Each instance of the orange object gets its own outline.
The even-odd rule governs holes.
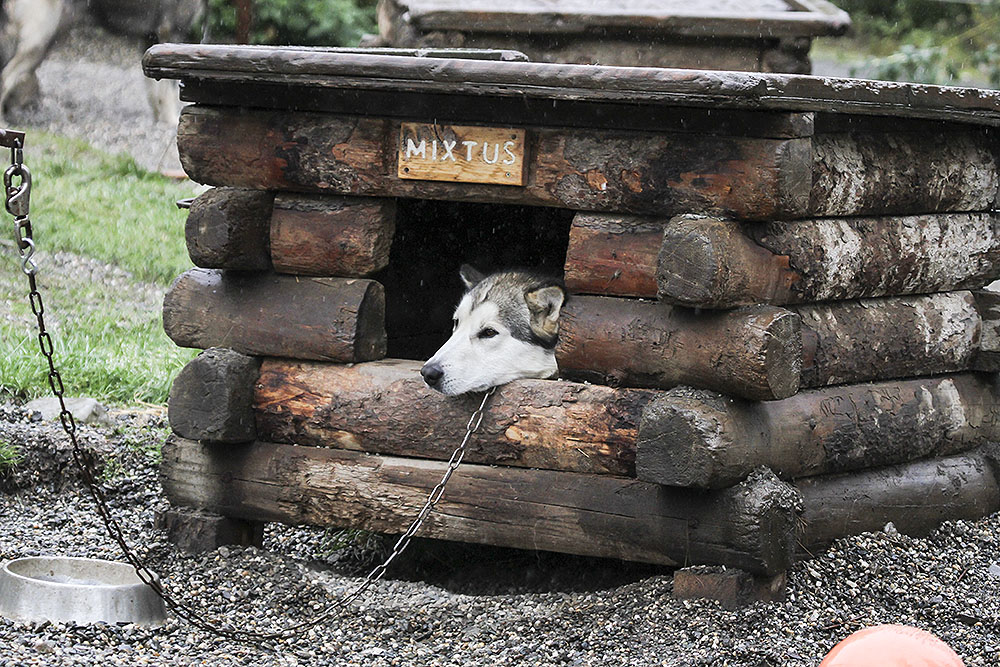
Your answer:
[[[820,667],[964,667],[964,662],[949,646],[933,634],[914,627],[898,625],[880,625],[857,631],[838,643],[821,662]]]

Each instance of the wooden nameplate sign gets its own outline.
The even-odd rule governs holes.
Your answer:
[[[522,186],[525,182],[525,129],[411,123],[402,123],[399,136],[397,174],[401,179],[478,183]]]

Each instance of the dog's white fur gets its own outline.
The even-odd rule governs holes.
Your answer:
[[[468,266],[462,268],[462,277],[467,289],[455,312],[453,334],[423,367],[422,373],[429,386],[449,396],[480,391],[521,378],[550,378],[558,372],[554,348],[558,330],[558,319],[565,296],[564,290],[556,281],[546,280],[525,272],[503,272],[483,277]]]

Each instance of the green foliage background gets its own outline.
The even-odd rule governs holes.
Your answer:
[[[376,31],[375,12],[376,0],[252,0],[253,19],[250,42],[256,44],[330,46],[356,46],[363,33]],[[208,21],[212,40],[231,39],[235,36],[236,24],[236,10],[231,0],[210,0]]]

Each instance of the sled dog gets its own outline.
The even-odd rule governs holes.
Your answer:
[[[554,349],[558,340],[560,312],[566,298],[566,293],[561,281],[525,271],[504,271],[485,276],[467,264],[460,268],[460,276],[467,290],[455,311],[453,333],[447,341],[422,367],[421,373],[427,385],[447,395],[455,395],[484,390],[521,378],[551,378],[558,372]]]

